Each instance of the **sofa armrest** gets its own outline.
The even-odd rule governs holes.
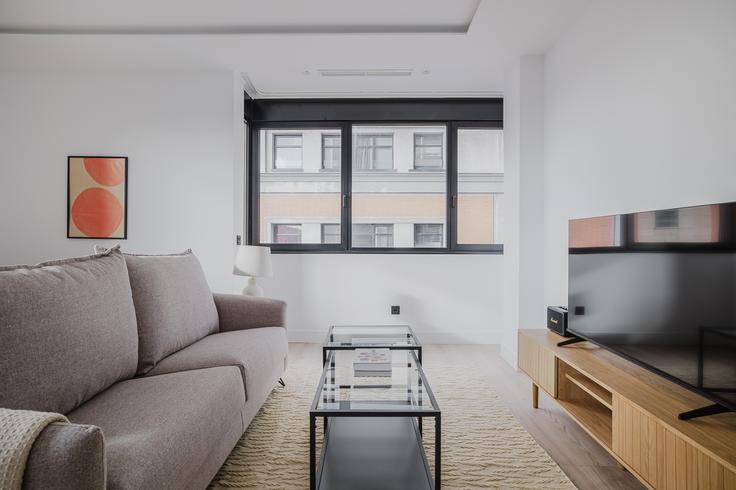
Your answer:
[[[50,424],[41,432],[31,448],[23,478],[23,490],[50,490],[76,488],[82,489],[104,490],[106,486],[106,467],[103,435],[101,429],[95,426],[57,422]]]
[[[285,327],[285,315],[286,303],[282,301],[273,299],[232,294],[213,294],[219,317],[219,328],[220,332],[266,327]]]

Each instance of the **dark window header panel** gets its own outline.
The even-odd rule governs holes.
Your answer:
[[[503,128],[503,98],[493,98],[471,99],[465,99],[271,99],[245,100],[245,118],[254,123],[281,122],[355,121],[366,122],[409,121],[417,122],[428,121],[474,121],[491,123],[498,128]]]

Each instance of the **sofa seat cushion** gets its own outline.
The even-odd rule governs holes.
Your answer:
[[[158,361],[169,355],[218,330],[219,320],[213,297],[206,280],[201,265],[195,256],[189,250],[181,254],[163,255],[137,255],[125,254],[137,318],[139,343],[138,374],[144,374],[154,367]]]
[[[116,384],[69,414],[68,418],[75,423],[96,425],[101,428],[104,435],[107,466],[107,489],[203,488],[215,474],[227,455],[244,431],[242,417],[245,401],[240,372],[235,367],[218,367],[128,380]],[[223,454],[222,460],[212,462],[209,454]]]
[[[0,407],[18,409],[67,413],[117,381],[130,378],[135,374],[138,360],[138,339],[135,313],[125,260],[119,250],[114,249],[102,254],[43,263],[35,266],[0,267]]]
[[[218,366],[237,366],[241,372],[247,399],[251,399],[255,394],[270,393],[276,382],[284,372],[288,348],[286,329],[279,327],[265,327],[238,331],[224,332],[208,336],[160,361],[156,367],[147,374],[152,375],[168,373]]]

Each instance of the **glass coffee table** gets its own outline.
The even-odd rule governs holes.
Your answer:
[[[421,346],[409,326],[374,327],[336,327],[331,328],[323,349],[325,363],[310,410],[310,489],[330,490],[351,488],[357,490],[382,489],[386,490],[441,489],[441,412],[429,385],[420,361]],[[369,376],[355,372],[353,365],[356,348],[390,348],[391,369]],[[422,444],[423,422],[424,417],[434,418],[434,479]],[[317,465],[317,420],[323,418],[324,438]],[[350,341],[351,332],[355,343]]]

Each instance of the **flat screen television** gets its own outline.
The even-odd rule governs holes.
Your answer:
[[[569,257],[568,330],[575,336],[610,350],[711,400],[714,404],[680,415],[685,418],[736,410],[736,203],[715,204],[569,220]]]

